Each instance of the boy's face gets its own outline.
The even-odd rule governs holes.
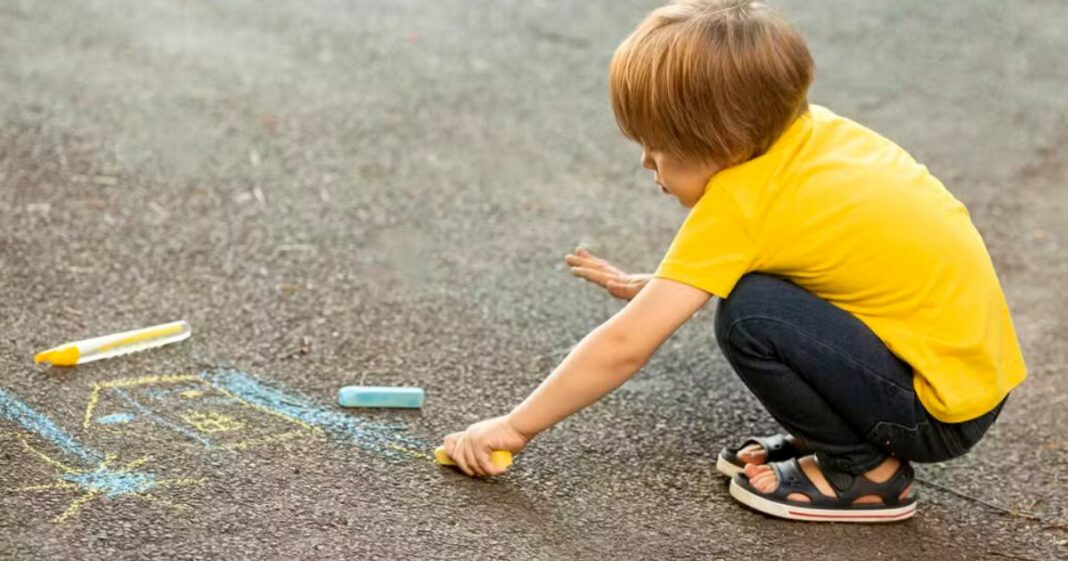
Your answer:
[[[683,160],[659,150],[643,145],[642,163],[643,167],[654,171],[656,181],[660,186],[662,192],[675,196],[684,207],[693,208],[703,194],[706,186],[711,177],[719,170],[716,166],[699,162]]]

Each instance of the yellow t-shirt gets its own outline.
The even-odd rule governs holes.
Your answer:
[[[726,299],[742,275],[756,271],[782,276],[860,319],[900,358],[914,367],[914,388],[925,409],[942,422],[965,422],[989,411],[1026,377],[1025,366],[1003,292],[982,239],[963,204],[956,200],[933,175],[896,144],[868,129],[817,105],[795,121],[766,154],[715,174],[681,228],[654,276],[679,281]]]

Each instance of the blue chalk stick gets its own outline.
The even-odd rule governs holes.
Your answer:
[[[425,394],[423,388],[409,387],[380,387],[358,386],[347,386],[341,388],[338,393],[338,404],[344,407],[383,408],[421,408],[424,402]]]

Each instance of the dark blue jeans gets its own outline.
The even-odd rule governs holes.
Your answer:
[[[876,467],[889,455],[917,462],[939,462],[962,455],[978,442],[1000,413],[1004,401],[987,414],[963,423],[943,423],[929,415],[913,391],[913,368],[890,352],[883,342],[859,319],[786,280],[765,274],[748,274],[741,279],[728,298],[719,303],[715,323],[716,338],[724,354],[746,385],[787,432],[807,442],[824,468],[858,474]]]

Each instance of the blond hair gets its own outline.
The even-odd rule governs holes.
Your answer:
[[[650,13],[616,50],[610,68],[610,93],[617,123],[626,137],[679,157],[727,166],[743,162],[764,153],[785,130],[808,107],[806,95],[814,73],[814,63],[801,34],[763,2],[747,0],[677,0]]]

